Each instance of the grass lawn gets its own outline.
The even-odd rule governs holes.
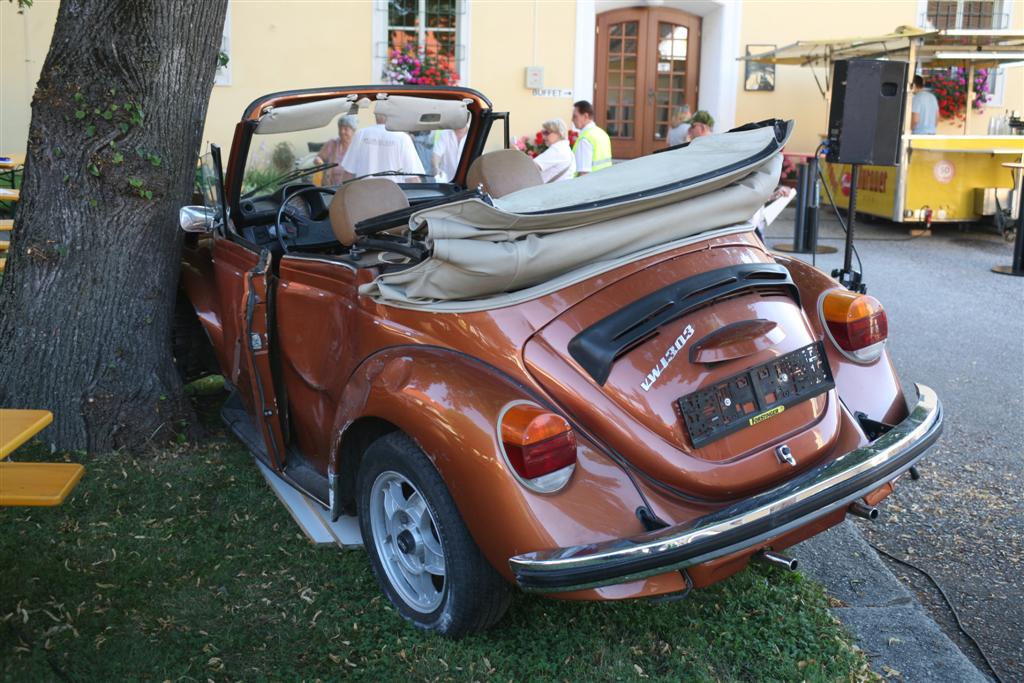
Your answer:
[[[678,603],[565,603],[519,594],[505,619],[488,633],[453,643],[418,632],[398,617],[377,588],[363,551],[311,545],[267,486],[244,448],[218,428],[201,447],[168,449],[153,456],[60,456],[27,449],[18,460],[71,459],[85,463],[88,471],[70,499],[60,508],[0,508],[0,675],[8,681],[225,680],[328,680],[589,681],[622,680],[707,681],[856,681],[877,679],[828,611],[821,588],[797,575],[758,566]]]

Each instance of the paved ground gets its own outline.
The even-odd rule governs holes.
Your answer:
[[[945,432],[940,442],[925,459],[920,482],[904,482],[884,504],[880,522],[856,522],[869,542],[926,570],[945,589],[966,629],[979,641],[1004,681],[1024,681],[1024,430],[1024,279],[990,273],[991,265],[1010,263],[1011,245],[993,234],[937,226],[930,237],[908,238],[906,229],[890,223],[858,223],[857,240],[869,293],[879,298],[888,312],[891,354],[906,391],[912,396],[915,380],[935,388],[945,408]],[[912,589],[937,622],[982,671],[989,671],[977,650],[960,632],[939,593],[922,574],[886,559],[890,568]],[[841,231],[834,218],[825,218],[821,227],[822,243],[841,247],[838,254],[818,256],[817,265],[827,271],[842,264]],[[768,245],[791,241],[792,210],[788,210],[768,231]]]

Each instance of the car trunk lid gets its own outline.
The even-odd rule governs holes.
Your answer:
[[[827,371],[827,363],[799,306],[797,291],[787,271],[761,249],[734,245],[682,254],[649,267],[598,291],[554,319],[528,342],[524,356],[531,373],[585,428],[626,457],[632,464],[669,486],[704,497],[738,496],[770,485],[819,459],[838,435],[838,411],[830,392],[831,374],[810,398],[776,396],[782,407],[743,415],[731,401],[740,397],[744,385],[776,382],[802,353]],[[795,466],[776,456],[774,448],[784,442],[795,455]],[[705,433],[723,419],[732,423],[726,432]],[[763,377],[748,372],[761,367]]]

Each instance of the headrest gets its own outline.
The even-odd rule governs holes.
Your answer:
[[[359,239],[355,232],[355,224],[366,219],[409,207],[409,202],[401,188],[395,182],[382,178],[365,178],[342,185],[335,194],[329,208],[329,215],[333,232],[340,243],[345,246],[351,246]]]
[[[468,189],[474,189],[480,185],[492,197],[500,197],[527,188],[543,184],[541,173],[538,167],[529,156],[519,150],[509,149],[489,152],[477,158],[471,165],[468,171],[466,184]]]

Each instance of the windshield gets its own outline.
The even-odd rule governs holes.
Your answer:
[[[270,194],[285,184],[301,179],[320,186],[336,187],[350,178],[376,174],[397,182],[417,182],[438,183],[449,182],[455,174],[463,152],[468,126],[458,129],[446,128],[410,133],[385,130],[384,124],[378,122],[371,107],[359,109],[357,114],[333,116],[326,124],[295,131],[260,133],[253,136],[243,174],[242,194]]]

